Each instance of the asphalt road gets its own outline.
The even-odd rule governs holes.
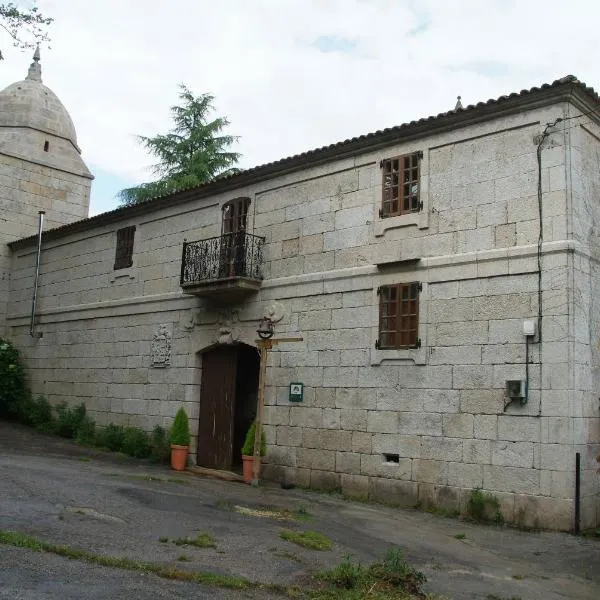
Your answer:
[[[598,600],[600,596],[600,542],[558,533],[528,533],[506,528],[480,526],[419,512],[350,502],[334,496],[268,486],[256,489],[241,484],[176,473],[168,469],[85,448],[17,426],[0,422],[0,530],[21,532],[53,544],[63,544],[102,556],[121,557],[189,570],[244,577],[258,582],[305,585],[312,572],[337,565],[348,553],[365,564],[378,560],[391,546],[401,546],[410,562],[428,576],[427,590],[454,599],[485,600],[490,595],[501,599],[544,600]],[[36,599],[231,598],[271,598],[265,591],[234,591],[163,579],[153,575],[94,565],[52,554],[0,544],[0,599]],[[333,550],[321,552],[304,549],[278,537],[282,529],[320,531],[333,541]],[[216,549],[181,546],[159,540],[192,537],[205,532],[215,537]],[[291,513],[299,514],[303,519],[288,519]]]

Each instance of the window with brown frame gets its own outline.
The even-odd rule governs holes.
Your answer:
[[[117,240],[114,266],[114,270],[116,270],[131,267],[133,263],[132,258],[135,233],[136,228],[134,225],[117,230]]]
[[[250,199],[246,197],[240,197],[225,203],[222,208],[223,213],[222,226],[222,235],[242,232],[246,229],[247,214],[250,203]]]
[[[381,161],[382,175],[382,207],[380,213],[381,218],[396,216],[408,213],[417,212],[423,208],[420,199],[420,161],[423,155],[421,151],[388,159]]]
[[[378,289],[379,299],[379,338],[376,343],[376,349],[391,349],[414,348],[420,347],[420,340],[418,336],[419,306],[419,297],[422,287],[419,282],[406,283],[382,286]]]

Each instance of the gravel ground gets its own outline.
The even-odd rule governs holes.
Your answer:
[[[98,554],[241,577],[264,583],[303,584],[315,570],[333,567],[348,553],[365,563],[377,560],[392,546],[402,546],[410,563],[427,573],[427,590],[456,599],[483,600],[492,595],[502,599],[514,597],[524,600],[597,600],[600,596],[600,541],[553,533],[526,533],[507,528],[484,527],[419,512],[344,501],[339,497],[298,490],[283,490],[270,484],[257,489],[241,484],[176,473],[168,469],[85,448],[17,426],[0,422],[0,529],[21,532],[54,544],[64,544]],[[264,591],[251,593],[208,588],[195,584],[161,579],[156,576],[87,564],[55,555],[0,545],[0,598],[54,599],[163,598],[270,598]],[[283,528],[320,531],[333,541],[333,550],[322,552],[306,550],[278,537]],[[159,541],[193,536],[210,532],[217,548],[198,548]],[[298,513],[303,519],[280,519],[289,513]],[[457,533],[466,534],[462,540],[454,538]]]

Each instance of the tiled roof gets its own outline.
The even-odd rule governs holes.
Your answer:
[[[155,198],[136,205],[123,207],[44,232],[44,239],[53,239],[78,231],[90,229],[95,226],[117,221],[169,205],[173,203],[179,203],[200,196],[205,196],[248,184],[254,181],[261,180],[340,156],[363,151],[407,137],[425,133],[429,130],[447,126],[460,126],[476,118],[491,118],[502,112],[522,105],[529,100],[533,102],[545,95],[553,97],[563,91],[579,90],[594,103],[600,105],[600,97],[593,88],[580,81],[575,76],[569,75],[550,83],[513,93],[461,108],[441,113],[352,138],[244,170],[189,189],[179,190],[168,195]],[[26,245],[38,237],[32,236],[10,243],[11,248]]]

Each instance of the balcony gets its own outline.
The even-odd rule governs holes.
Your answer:
[[[180,283],[184,293],[205,297],[219,297],[219,300],[237,300],[257,291],[260,287],[263,277],[262,271],[264,238],[243,232],[238,232],[193,242],[184,242],[183,246]]]

